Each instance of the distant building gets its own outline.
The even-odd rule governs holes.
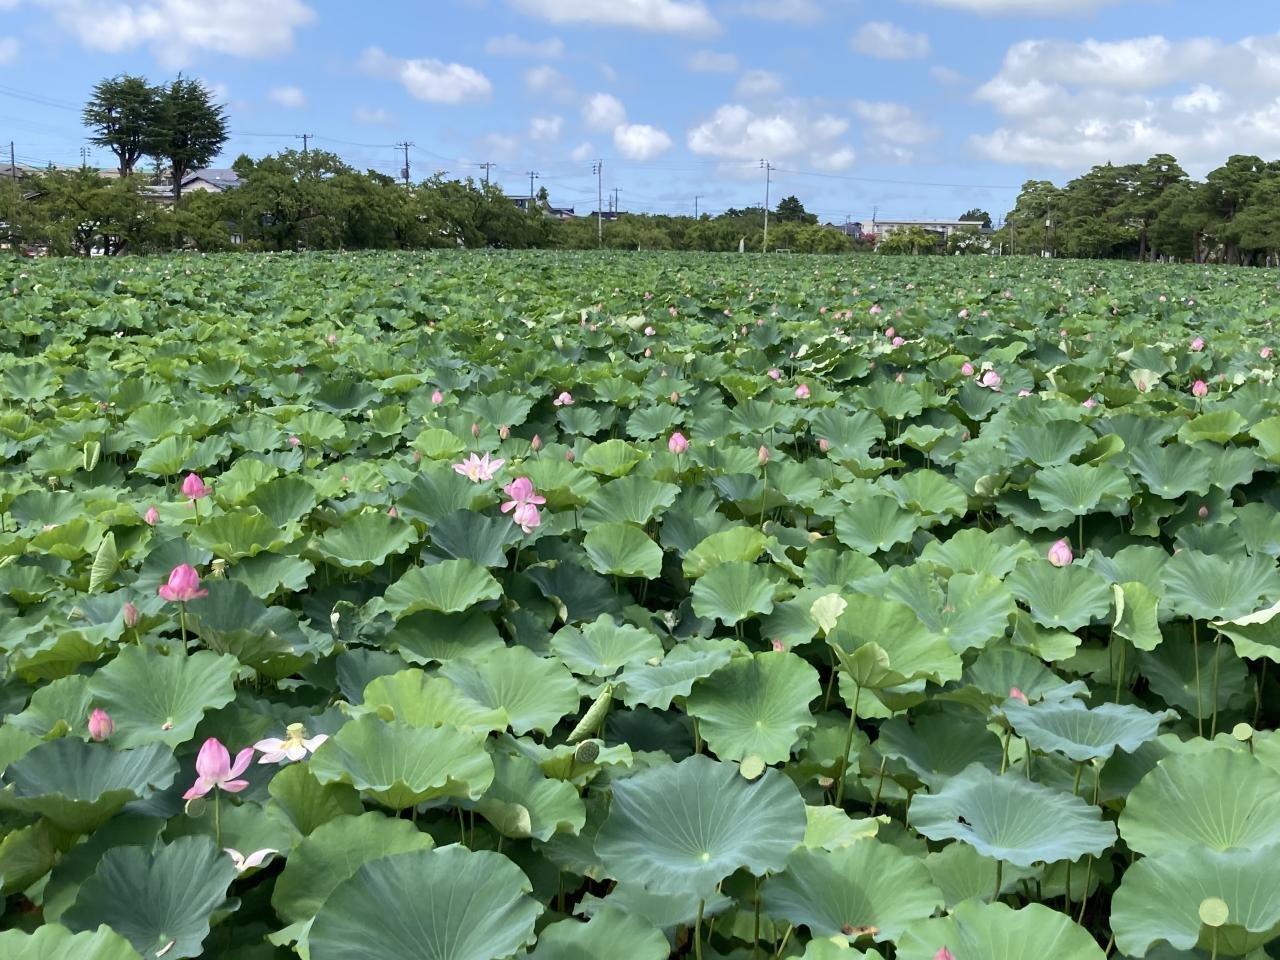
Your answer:
[[[552,205],[547,201],[528,197],[507,197],[520,212],[528,212],[531,208],[540,210],[562,221],[575,218],[575,212],[574,208],[557,207]]]
[[[610,210],[601,212],[593,211],[585,216],[589,219],[596,220],[597,218],[611,222],[618,220],[621,215],[621,211]]]
[[[976,221],[945,219],[927,220],[889,220],[877,219],[873,221],[871,232],[880,240],[895,232],[915,228],[936,234],[943,239],[948,239],[954,234],[961,231],[972,232],[979,232],[986,229],[983,221]]]
[[[238,174],[232,169],[207,168],[192,172],[182,181],[182,188],[184,192],[194,191],[215,192],[220,192],[240,186],[241,182]]]
[[[839,232],[854,240],[859,240],[864,236],[863,222],[852,221],[838,224],[829,222],[826,226]]]

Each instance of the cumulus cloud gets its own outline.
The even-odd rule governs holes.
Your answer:
[[[450,105],[486,100],[492,95],[492,85],[486,76],[474,68],[456,63],[447,63],[434,58],[402,59],[390,56],[380,49],[373,46],[364,52],[361,62],[363,69],[372,74],[397,79],[411,96],[422,101]]]
[[[545,117],[534,117],[530,122],[530,139],[537,141],[554,141],[560,138],[564,123],[563,117],[557,115]]]
[[[83,46],[116,54],[145,45],[166,65],[181,65],[201,51],[238,57],[263,58],[285,53],[292,48],[294,31],[314,21],[314,11],[301,0],[277,0],[265,5],[253,0],[204,0],[196,11],[189,0],[115,0],[107,10],[101,0],[41,0],[53,12],[58,23],[74,35]]]
[[[508,34],[490,38],[485,45],[485,52],[490,55],[497,56],[528,57],[544,59],[555,59],[563,56],[565,49],[564,42],[559,38],[551,38],[541,41],[532,41],[515,34]]]
[[[583,122],[591,129],[605,131],[621,126],[626,120],[626,109],[620,100],[608,93],[597,93],[586,99],[582,109]]]
[[[734,54],[707,50],[701,50],[694,53],[688,60],[688,67],[692,72],[711,73],[735,73],[739,68],[739,60]]]
[[[806,24],[817,22],[823,18],[823,10],[817,0],[751,0],[737,6],[736,11],[745,16],[758,19]]]
[[[620,155],[625,159],[642,162],[655,158],[670,149],[674,143],[671,138],[664,130],[645,124],[623,124],[616,127],[613,134],[614,145]]]
[[[353,120],[357,123],[364,125],[379,126],[386,126],[392,123],[394,118],[388,111],[380,107],[375,108],[364,106],[358,106],[353,113]]]
[[[742,98],[753,98],[773,96],[781,92],[783,85],[781,79],[775,74],[769,71],[758,69],[754,69],[746,72],[740,77],[735,88],[735,96]]]
[[[562,98],[572,97],[572,82],[563,74],[554,68],[544,64],[530,69],[524,73],[524,81],[525,89],[531,94],[547,94]]]
[[[936,136],[937,132],[922,119],[912,108],[899,103],[880,101],[854,100],[853,107],[855,115],[866,124],[875,138],[898,145],[918,145]]]
[[[928,55],[930,48],[928,35],[921,33],[911,33],[902,27],[887,21],[869,21],[863,25],[851,39],[851,46],[855,51],[878,59],[895,60],[919,59]]]
[[[508,0],[519,12],[554,23],[599,25],[687,35],[714,34],[720,27],[701,0]]]
[[[1039,15],[1088,14],[1106,6],[1119,4],[1124,0],[915,0],[920,3],[992,16],[1009,15]]]
[[[573,160],[578,163],[585,163],[597,155],[594,146],[589,142],[584,142],[579,144],[571,151],[570,155]]]
[[[790,103],[775,111],[756,112],[741,104],[723,104],[708,118],[688,131],[687,144],[693,153],[725,160],[752,160],[764,157],[774,161],[801,158],[811,161],[849,150],[839,139],[848,129],[848,121],[827,113],[810,118],[802,103]],[[851,164],[852,154],[844,154]]]
[[[305,108],[307,101],[305,93],[299,88],[295,86],[278,86],[271,89],[268,94],[269,100],[279,106],[289,109],[300,109]]]

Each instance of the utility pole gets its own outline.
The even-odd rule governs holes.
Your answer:
[[[766,169],[766,187],[764,207],[764,230],[763,247],[762,252],[767,253],[768,245],[768,230],[769,224],[770,202],[771,173],[773,168],[770,162],[765,159],[761,159],[760,164],[762,169]]]
[[[16,184],[16,172],[15,149],[14,141],[11,140],[9,146],[10,170],[10,175]]]
[[[1043,251],[1042,256],[1048,256],[1049,252],[1049,231],[1051,227],[1051,205],[1046,203],[1046,214],[1043,244]]]
[[[88,158],[90,151],[87,146],[81,146],[79,150],[81,162],[81,171],[86,170],[88,166]]]
[[[540,178],[540,174],[535,171],[528,171],[527,174],[530,180],[529,196],[530,206],[530,210],[532,210],[535,198],[534,181]]]
[[[597,210],[598,232],[598,245],[603,246],[603,208],[602,181],[603,160],[599,159],[594,163],[592,172],[597,176]]]
[[[488,187],[490,183],[490,176],[492,168],[497,165],[491,162],[490,162],[478,163],[477,166],[485,171],[484,180],[485,187]]]
[[[695,220],[699,219],[699,200],[701,199],[701,195],[695,195],[694,200],[694,209],[695,207],[694,216]]]
[[[410,183],[410,163],[409,150],[416,144],[406,141],[395,144],[395,148],[403,150],[404,158],[404,165],[401,172],[406,188]]]
[[[613,209],[615,213],[620,213],[620,204],[619,197],[620,189],[615,187],[613,190]]]
[[[315,135],[307,133],[299,135],[295,135],[295,139],[299,139],[303,142],[303,147],[302,151],[304,156],[308,154],[309,140],[314,138]]]

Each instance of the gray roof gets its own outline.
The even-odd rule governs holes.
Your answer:
[[[202,180],[220,189],[227,189],[239,186],[241,182],[236,170],[223,168],[207,168],[191,172],[183,181],[184,187],[197,180]]]

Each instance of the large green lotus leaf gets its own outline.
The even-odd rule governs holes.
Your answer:
[[[1131,494],[1130,481],[1119,468],[1108,463],[1100,466],[1084,464],[1068,464],[1046,468],[1037,472],[1031,480],[1027,493],[1047,511],[1064,511],[1079,517],[1092,511],[1105,499],[1127,501]]]
[[[153,849],[136,846],[117,847],[105,853],[92,876],[82,884],[73,906],[62,915],[62,924],[74,931],[94,930],[104,923],[125,937],[144,957],[203,957],[203,943],[209,932],[211,915],[226,904],[227,890],[237,874],[233,861],[208,838],[191,835]]]
[[[278,527],[299,521],[314,509],[318,498],[315,488],[303,478],[293,475],[276,478],[258,486],[247,496],[246,504],[256,508]],[[220,481],[219,488],[220,495],[226,497],[227,493]],[[238,460],[236,466],[255,461]]]
[[[727,650],[697,650],[684,646],[676,646],[658,665],[635,665],[627,667],[620,676],[615,692],[619,699],[629,707],[646,706],[659,710],[668,710],[674,697],[688,697],[696,681],[710,676],[729,662],[731,655]]]
[[[847,939],[842,936],[837,940],[833,939],[821,940],[812,940],[806,945],[804,953],[800,956],[800,960],[883,960],[883,956],[878,951],[871,949],[864,952],[848,946]]]
[[[677,927],[693,925],[701,904],[704,920],[724,913],[735,901],[715,891],[704,901],[692,900],[686,891],[663,892],[659,890],[648,890],[638,884],[614,884],[606,897],[598,898],[588,893],[583,897],[576,911],[579,915],[591,917],[605,910],[614,909],[626,914],[637,917],[666,932],[669,937],[675,937]]]
[[[23,713],[7,716],[4,726],[17,729],[43,739],[64,735],[72,730],[86,730],[87,719],[93,707],[92,696],[88,688],[89,677],[80,675],[73,675],[55,680],[42,686],[33,693]]]
[[[89,689],[95,703],[111,715],[115,724],[112,745],[118,748],[129,748],[162,742],[174,748],[191,739],[206,711],[228,705],[235,697],[233,682],[240,666],[234,657],[201,651],[188,655],[182,654],[164,655],[153,649],[129,645],[113,661],[97,671],[90,680]]]
[[[1248,659],[1267,659],[1280,663],[1280,602],[1271,607],[1227,621],[1216,621],[1211,625],[1221,634],[1230,638],[1239,656]]]
[[[492,517],[468,510],[459,510],[441,517],[431,528],[431,553],[445,559],[466,559],[484,567],[505,567],[507,562],[505,551],[520,538],[521,530],[506,516]]]
[[[468,698],[448,678],[430,675],[419,669],[407,669],[396,673],[375,678],[364,689],[363,706],[389,722],[394,721],[425,727],[452,726],[457,728],[490,731],[504,730],[509,722],[504,710],[487,707]]]
[[[578,687],[571,674],[564,666],[554,660],[541,657],[524,647],[501,647],[482,660],[454,660],[444,665],[440,671],[469,699],[486,707],[505,711],[512,730],[521,735],[536,730],[548,735],[563,717],[577,710],[581,697]]]
[[[244,583],[255,597],[266,600],[281,591],[298,593],[306,590],[308,579],[316,567],[309,561],[296,556],[271,554],[260,554],[255,557],[239,561],[228,573],[232,579]]]
[[[309,835],[321,825],[339,817],[359,815],[363,809],[358,793],[353,787],[344,783],[321,784],[304,764],[290,764],[281,769],[269,782],[268,789],[271,799],[266,808],[269,816],[275,821],[280,823],[287,834],[301,838]]]
[[[1164,499],[1173,500],[1192,492],[1203,494],[1208,492],[1211,482],[1210,474],[1211,460],[1208,454],[1197,448],[1178,444],[1168,446],[1144,445],[1132,449],[1130,456],[1134,469],[1152,493]]]
[[[1154,714],[1135,706],[1107,703],[1090,708],[1077,699],[1045,700],[1031,705],[1012,698],[1003,705],[1003,712],[1017,733],[1035,749],[1044,752],[1059,752],[1078,762],[1110,758],[1116,749],[1131,753],[1158,736],[1160,723],[1178,718],[1177,712],[1169,710]]]
[[[168,436],[144,450],[138,457],[134,472],[156,477],[171,477],[179,473],[195,454],[195,443],[188,437]]]
[[[482,736],[450,727],[418,727],[403,723],[388,723],[368,714],[347,723],[315,752],[308,763],[311,773],[322,783],[344,782],[369,795],[389,809],[401,811],[433,798],[452,797],[476,799],[487,789],[493,778],[493,762],[484,748]]]
[[[511,956],[534,941],[534,925],[543,908],[531,896],[530,880],[509,859],[493,851],[472,851],[456,845],[437,849],[394,854],[367,862],[333,890],[315,919],[308,936],[310,960],[352,960],[361,956],[384,960],[500,960]]]
[[[1200,909],[1205,900],[1216,899],[1227,906],[1227,923],[1217,928],[1217,951],[1219,955],[1242,956],[1280,936],[1280,846],[1272,844],[1254,849],[1222,852],[1196,846],[1139,860],[1126,871],[1112,901],[1111,926],[1115,933],[1117,947],[1130,957],[1144,957],[1160,940],[1179,950],[1210,949],[1214,942],[1213,930],[1202,923]]]
[[[1178,431],[1178,439],[1185,444],[1192,444],[1203,441],[1226,444],[1243,432],[1248,425],[1248,421],[1236,410],[1222,409],[1202,414],[1184,423]]]
[[[216,556],[232,561],[254,556],[264,552],[279,552],[291,538],[261,513],[254,511],[239,511],[207,519],[189,533],[191,542],[210,551]]]
[[[715,566],[729,562],[755,562],[768,546],[768,538],[755,527],[737,526],[711,534],[703,539],[684,556],[683,571],[686,577],[697,578],[702,576]]]
[[[46,924],[29,933],[19,930],[11,930],[0,933],[0,955],[9,960],[143,960],[128,940],[104,925],[91,932],[73,933],[66,928],[55,924]]]
[[[943,588],[926,565],[918,563],[908,567],[897,567],[891,574],[886,595],[909,605],[928,629],[943,636],[957,653],[986,646],[989,642],[1004,637],[1016,607],[1011,591],[996,577],[991,575],[953,574]]]
[[[484,611],[474,610],[463,614],[441,614],[429,611],[423,611],[399,620],[386,636],[386,645],[400,654],[407,661],[418,663],[444,662],[458,658],[482,658],[503,645],[503,641],[492,619]]]
[[[700,617],[719,620],[727,626],[731,626],[756,614],[769,614],[773,609],[775,589],[763,566],[745,561],[732,561],[717,565],[700,578],[692,588],[691,596],[694,612]]]
[[[65,910],[71,907],[82,883],[92,875],[105,853],[111,849],[123,846],[153,846],[168,822],[154,816],[127,812],[118,815],[63,853],[42,891],[42,917],[47,922],[58,922]],[[223,808],[224,814],[238,808]]]
[[[601,574],[623,577],[642,577],[646,579],[656,579],[661,573],[663,551],[641,528],[629,523],[620,522],[598,524],[589,531],[584,539],[583,546],[593,568]]]
[[[1239,708],[1252,700],[1252,693],[1247,689],[1248,669],[1230,644],[1202,642],[1196,647],[1189,637],[1170,637],[1155,652],[1138,654],[1138,667],[1153,691],[1168,704],[1199,720],[1210,718],[1216,712]]]
[[[1002,894],[1016,890],[1020,880],[1039,876],[1040,868],[1023,869],[1000,864],[996,860],[983,856],[966,843],[952,843],[935,852],[926,853],[924,862],[935,884],[942,892],[948,909],[968,899],[991,900],[999,872]]]
[[[806,848],[831,851],[847,847],[876,836],[882,824],[889,819],[885,816],[853,820],[840,808],[832,806],[810,806],[806,807],[807,824],[803,844]]]
[[[666,938],[659,929],[641,917],[625,913],[615,908],[607,907],[598,912],[586,923],[570,919],[553,923],[544,928],[538,938],[538,946],[529,956],[531,960],[594,960],[615,954],[624,948],[627,960],[665,960],[670,956],[671,948]]]
[[[1280,578],[1274,561],[1264,556],[1221,556],[1185,549],[1175,554],[1164,567],[1165,596],[1175,612],[1203,620],[1231,620],[1257,610],[1264,600],[1269,603],[1280,598]]]
[[[529,568],[524,575],[535,584],[541,593],[555,604],[562,620],[568,623],[578,623],[596,618],[602,613],[620,613],[622,605],[612,586],[606,578],[574,562],[560,560],[548,565],[542,565]]]
[[[318,658],[309,639],[300,627],[295,613],[282,606],[267,606],[253,595],[246,585],[236,580],[214,580],[207,583],[208,596],[190,602],[187,607],[188,626],[210,651],[233,655],[237,661],[275,679],[280,679],[301,669],[309,652],[312,659]]]
[[[1130,792],[1118,824],[1122,837],[1133,851],[1150,856],[1164,856],[1198,843],[1213,850],[1256,849],[1280,837],[1280,775],[1246,752],[1224,747],[1204,751],[1175,753],[1161,760]]]
[[[1046,423],[1025,423],[1013,428],[1004,439],[1010,454],[1019,461],[1029,463],[1039,468],[1058,466],[1066,464],[1096,438],[1092,431],[1078,422],[1067,420],[1053,420]]]
[[[389,556],[403,552],[415,541],[416,533],[412,525],[403,520],[393,518],[382,512],[366,512],[344,519],[341,525],[328,530],[314,541],[313,546],[316,554],[329,563],[344,569],[365,573],[383,564]]]
[[[935,841],[955,839],[968,843],[983,855],[1023,867],[1062,860],[1076,860],[1087,854],[1100,856],[1116,841],[1115,825],[1101,819],[1101,810],[1068,793],[1027,780],[1022,772],[1001,775],[977,763],[949,780],[935,793],[912,798],[908,820],[918,832]]]
[[[860,496],[836,516],[835,529],[837,539],[846,546],[868,555],[887,550],[897,544],[909,542],[921,524],[919,517],[901,507],[896,497],[887,493],[875,493]]]
[[[422,471],[412,480],[396,502],[398,512],[404,517],[421,520],[432,525],[443,517],[455,511],[470,508],[476,489],[470,481],[454,472],[447,464],[424,464]],[[543,484],[537,484],[540,491]]]
[[[921,921],[910,925],[897,943],[897,960],[935,960],[944,946],[959,960],[1047,960],[1105,960],[1106,955],[1090,934],[1062,913],[1040,904],[1032,904],[1016,910],[1003,903],[982,903],[975,899],[957,904],[949,916]]]
[[[923,517],[939,516],[962,517],[968,510],[968,499],[962,488],[942,473],[934,470],[922,469],[912,471],[899,478],[881,478],[880,483],[895,496],[903,507]]]
[[[1020,538],[1011,543],[1005,535],[1009,532],[1018,533],[1011,528],[1003,528],[991,533],[975,527],[961,530],[945,542],[934,541],[926,545],[920,556],[921,561],[949,573],[987,574],[1001,579],[1014,569],[1021,560],[1035,557],[1034,552],[1028,543]]]
[[[315,916],[334,888],[352,876],[364,863],[393,854],[429,849],[434,845],[431,836],[408,821],[388,817],[375,811],[355,816],[340,816],[319,826],[289,853],[285,869],[276,880],[271,895],[272,906],[286,923],[306,921]]]
[[[771,916],[808,929],[813,938],[846,935],[851,942],[866,934],[878,941],[895,940],[907,924],[930,916],[944,904],[942,894],[933,883],[922,859],[875,840],[867,840],[832,851],[799,848],[791,854],[784,871],[766,880],[762,892],[765,910]]]
[[[626,476],[642,461],[648,459],[648,454],[623,440],[613,439],[603,443],[592,445],[581,458],[581,466],[595,474],[616,478]]]
[[[596,838],[595,850],[609,875],[623,883],[636,883],[667,893],[686,891],[691,897],[710,898],[720,880],[743,868],[757,875],[782,869],[790,853],[802,842],[806,827],[805,804],[793,782],[777,771],[769,770],[753,782],[742,776],[736,763],[722,763],[697,754],[676,764],[663,764],[613,784],[612,806]]]
[[[486,569],[467,559],[448,560],[429,566],[413,568],[387,589],[384,597],[385,609],[397,620],[424,610],[442,613],[460,613],[481,602],[502,598],[502,588]]]
[[[494,779],[492,784],[474,808],[502,835],[519,839],[535,838],[545,843],[556,833],[578,834],[586,824],[586,807],[572,783],[546,777],[531,759],[496,752],[493,756]]]
[[[962,772],[972,763],[979,763],[989,768],[998,769],[1003,755],[1000,739],[972,712],[947,712],[917,716],[913,722],[906,717],[895,717],[881,724],[875,748],[882,756],[903,761],[914,776],[931,789],[939,789],[947,779]]]
[[[654,633],[626,624],[619,624],[610,616],[603,614],[594,621],[579,627],[568,626],[557,632],[551,639],[551,649],[569,669],[579,676],[609,678],[624,668],[663,657],[662,643]]]
[[[170,748],[157,743],[131,750],[119,750],[73,738],[66,738],[43,743],[9,766],[4,775],[5,787],[0,793],[0,807],[46,817],[51,823],[74,833],[88,833],[103,824],[131,801],[144,798],[171,785],[179,769]]]
[[[963,663],[945,637],[927,629],[910,607],[897,602],[858,594],[847,596],[847,606],[826,638],[845,673],[859,686],[881,689],[924,679],[937,683],[960,678]]]
[[[1130,641],[1139,650],[1152,651],[1164,640],[1159,627],[1159,596],[1144,583],[1134,581],[1112,585],[1112,590],[1115,603],[1115,615],[1114,630],[1117,635]]]
[[[643,526],[658,517],[676,501],[681,489],[676,485],[638,476],[627,476],[604,485],[594,495],[582,514],[583,526],[588,527],[607,522],[625,522]]]
[[[1021,564],[1008,578],[1005,583],[1016,598],[1027,604],[1034,619],[1043,626],[1075,631],[1110,612],[1113,597],[1110,586],[1100,574],[1079,564],[1058,568],[1044,560]]]
[[[0,843],[0,894],[18,893],[45,877],[58,862],[60,855],[59,845],[67,842],[58,830],[43,820],[29,826],[16,828],[10,827]]]
[[[793,747],[806,729],[812,728],[816,722],[808,706],[822,694],[818,672],[799,656],[789,652],[766,652],[733,660],[706,679],[696,683],[686,702],[686,712],[699,721],[699,733],[719,759],[740,761],[755,755],[768,764],[779,763],[789,759]]]

